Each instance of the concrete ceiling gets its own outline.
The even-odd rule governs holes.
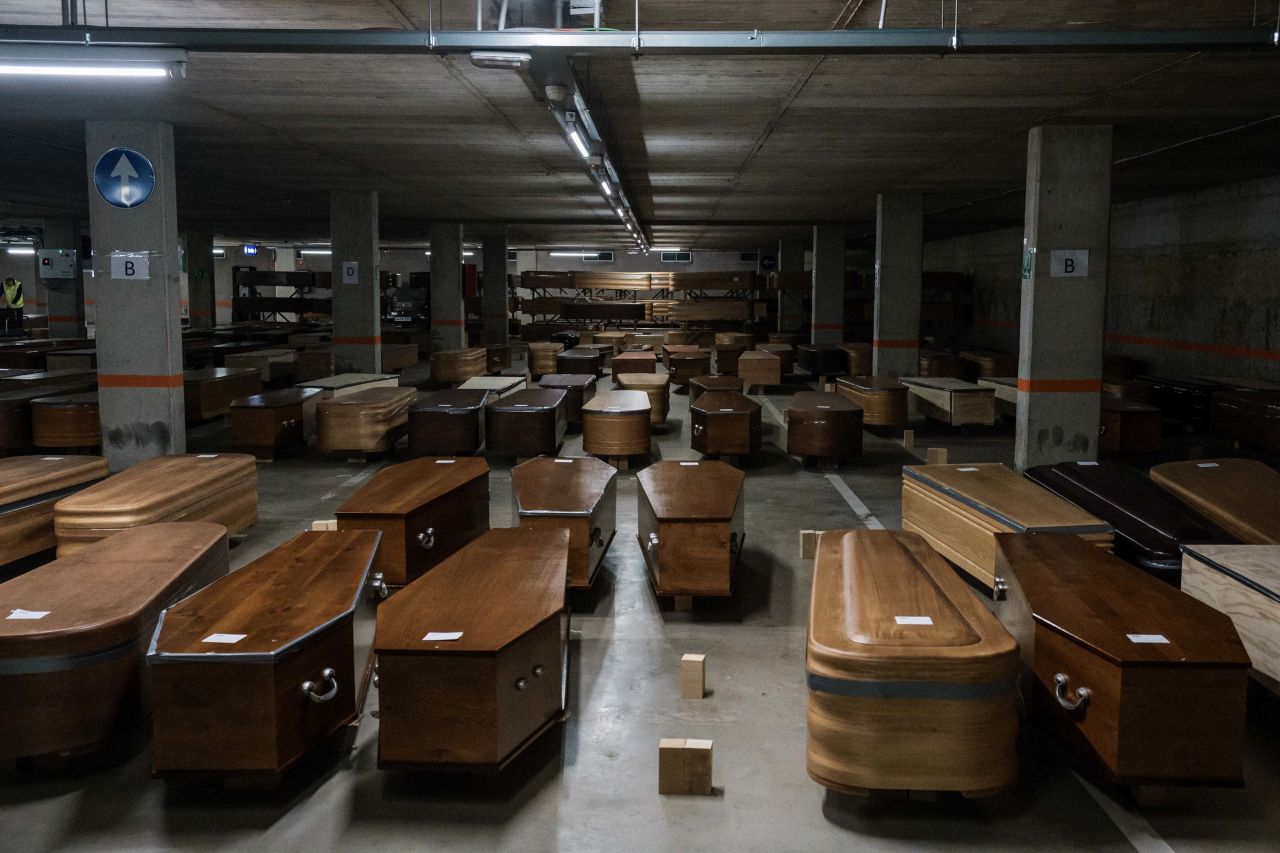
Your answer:
[[[945,233],[1011,224],[1021,218],[1027,128],[1042,122],[1104,122],[1116,125],[1115,196],[1122,200],[1276,173],[1280,127],[1280,53],[1251,54],[859,56],[595,59],[575,62],[630,196],[658,246],[740,249],[762,245],[815,222],[848,221],[852,238],[869,230],[878,190],[925,192],[931,231]],[[515,73],[476,69],[463,57],[405,56],[192,54],[186,80],[140,85],[5,80],[0,86],[0,216],[5,220],[86,209],[82,120],[159,119],[174,123],[183,227],[208,228],[241,239],[324,239],[328,188],[377,188],[387,239],[420,239],[434,219],[459,219],[474,237],[504,225],[515,242],[593,246],[624,243],[625,234],[527,84]],[[200,3],[112,0],[112,25],[363,28],[426,27],[426,3],[399,0],[217,0]],[[1252,1],[1183,5],[1149,2],[963,2],[960,11],[963,26],[1250,26]],[[641,21],[648,28],[820,29],[875,26],[881,3],[641,0]],[[59,23],[58,0],[7,0],[0,9],[0,24]],[[888,26],[938,26],[939,2],[889,2]],[[474,27],[474,3],[445,0],[432,13],[437,26]],[[632,3],[610,2],[606,23],[629,28]],[[102,0],[87,0],[88,22],[99,23]]]

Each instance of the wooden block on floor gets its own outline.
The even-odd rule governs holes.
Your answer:
[[[687,653],[682,655],[680,668],[681,696],[687,699],[701,699],[705,697],[705,667],[706,655],[699,653]]]
[[[676,595],[674,598],[674,609],[678,612],[691,612],[693,609],[693,596],[689,595]]]
[[[315,532],[338,531],[336,518],[327,520],[314,520],[311,526],[311,531]]]
[[[943,464],[948,464],[948,448],[932,447],[926,449],[926,461],[928,465]]]
[[[903,448],[908,451],[914,450],[914,430],[910,429],[904,429],[902,441]]]
[[[677,738],[662,738],[659,744],[659,795],[696,795],[707,796],[712,794],[712,759],[713,741]]]
[[[818,540],[819,537],[823,531],[815,530],[800,530],[800,546],[801,558],[807,560],[814,559]]]

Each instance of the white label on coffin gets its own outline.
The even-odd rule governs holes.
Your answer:
[[[895,616],[895,622],[899,625],[933,625],[933,621],[931,617],[927,616]]]
[[[216,633],[210,635],[202,640],[203,643],[222,644],[235,644],[246,638],[247,634]]]
[[[430,632],[425,635],[423,640],[428,642],[435,641],[455,641],[461,638],[463,634],[462,630],[455,632]]]
[[[1169,644],[1170,642],[1163,634],[1126,634],[1127,638],[1133,643],[1138,644]]]
[[[13,609],[6,618],[8,620],[39,620],[49,615],[50,611],[32,611],[21,609]]]
[[[957,469],[960,472],[974,472],[978,470],[977,468],[973,467],[964,467]]]
[[[1209,463],[1198,463],[1196,467],[1203,468],[1216,468],[1220,467],[1219,463],[1211,462]]]

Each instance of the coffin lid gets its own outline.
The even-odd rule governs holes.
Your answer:
[[[671,361],[709,361],[710,356],[707,352],[699,351],[678,351],[678,352],[669,352],[668,357]]]
[[[1141,375],[1134,380],[1155,387],[1166,387],[1181,390],[1200,392],[1210,392],[1218,387],[1216,383],[1188,377],[1173,377],[1154,375]]]
[[[981,377],[977,384],[981,387],[988,387],[999,386],[1016,388],[1018,383],[1018,377]],[[1111,398],[1104,397],[1104,409],[1106,400]]]
[[[338,389],[347,388],[353,386],[391,379],[397,379],[395,375],[350,373],[345,373],[334,376],[319,378],[300,383],[295,386],[301,388]]]
[[[1196,378],[1237,390],[1270,391],[1280,391],[1280,383],[1249,377],[1221,377],[1208,376]]]
[[[791,344],[779,343],[757,343],[755,346],[756,351],[765,352],[776,354],[780,352],[793,352],[794,348]]]
[[[617,385],[622,386],[636,387],[659,388],[670,384],[670,374],[666,373],[619,373],[617,377]]]
[[[741,392],[744,386],[744,381],[741,377],[734,375],[707,375],[695,377],[691,380],[691,385],[699,388],[706,392],[722,391],[733,392]]]
[[[649,351],[635,351],[624,351],[614,356],[615,363],[620,360],[624,363],[630,361],[647,362],[656,362],[657,357],[656,353]]]
[[[107,460],[98,456],[60,456],[51,454],[46,456],[17,456],[0,459],[0,513],[19,508],[9,506],[35,499],[47,499],[52,494],[108,477]]]
[[[59,501],[54,508],[56,529],[130,527],[162,520],[197,500],[247,482],[256,482],[255,458],[251,455],[220,453],[166,456],[149,459]]]
[[[379,606],[374,647],[379,655],[390,652],[425,653],[495,653],[565,609],[569,530],[506,528],[488,530]],[[431,632],[461,632],[463,636],[451,641],[424,640]]]
[[[844,376],[837,379],[837,385],[863,391],[906,391],[905,386],[896,378],[885,376],[864,376],[852,377]]]
[[[246,662],[275,660],[291,652],[303,641],[352,613],[359,603],[381,536],[379,531],[349,530],[303,533],[166,610],[156,629],[147,658],[151,664],[198,660],[222,662],[232,659]],[[244,636],[235,642],[204,642],[213,635]]]
[[[949,377],[920,377],[902,377],[900,381],[907,385],[951,392],[980,392],[991,393],[991,389],[982,387],[970,382]]]
[[[1101,410],[1111,412],[1142,412],[1160,414],[1160,409],[1151,405],[1139,402],[1104,396],[1101,400]]]
[[[836,531],[825,531],[820,538],[814,566],[808,652],[809,672],[831,678],[887,678],[895,680],[934,680],[965,683],[985,683],[1000,678],[1012,678],[1017,668],[1017,644],[949,565],[919,535],[902,531]]]
[[[441,458],[423,457],[406,462],[388,466],[379,471],[337,510],[338,514],[404,515],[440,498],[478,478],[487,479],[490,469],[485,460],[479,457]]]
[[[562,404],[567,395],[567,391],[555,389],[524,389],[500,399],[492,401],[487,405],[490,410],[508,411],[544,410],[551,409]]]
[[[705,355],[701,347],[695,344],[663,344],[663,351],[671,355],[682,354]]]
[[[97,386],[93,380],[88,380],[80,383],[46,386],[15,390],[0,391],[0,405],[7,404],[11,407],[16,405],[20,407],[27,404],[36,399],[89,390]]]
[[[492,391],[503,392],[519,385],[523,385],[525,381],[523,377],[499,376],[482,376],[468,378],[460,386],[458,390],[467,392],[482,391]]]
[[[540,456],[512,468],[512,484],[518,514],[525,515],[587,516],[592,513],[617,475],[617,469],[595,457],[577,458],[564,458]]]
[[[292,360],[296,358],[297,351],[294,349],[272,348],[265,348],[243,353],[232,354],[227,356],[229,358],[240,358],[249,359],[260,358]]]
[[[430,394],[420,395],[414,404],[410,407],[410,411],[417,412],[444,411],[453,412],[479,409],[485,405],[489,392],[485,390],[442,390]]]
[[[563,343],[544,341],[536,341],[527,343],[530,350],[541,350],[554,352],[558,352],[563,349]]]
[[[1280,417],[1280,391],[1240,389],[1225,388],[1215,393],[1215,401],[1229,401],[1236,404],[1247,404],[1248,408],[1267,418]]]
[[[871,349],[871,344],[867,342],[843,342],[836,345],[839,349],[848,352],[869,352]]]
[[[252,375],[261,375],[257,368],[215,367],[204,368],[187,370],[183,372],[185,384],[200,384],[220,381]]]
[[[1152,467],[1149,474],[1155,482],[1211,516],[1215,522],[1241,539],[1253,544],[1280,543],[1280,474],[1264,463],[1249,459],[1217,459],[1166,463]]]
[[[663,461],[646,467],[637,473],[636,477],[657,517],[664,520],[726,520],[732,517],[741,495],[745,478],[744,472],[725,463],[715,460],[695,462]]]
[[[230,404],[232,408],[271,408],[298,405],[316,397],[320,394],[320,390],[313,388],[286,388],[264,392],[237,399]]]
[[[812,413],[817,413],[827,410],[846,412],[852,411],[861,412],[861,408],[840,394],[828,392],[805,391],[797,393],[790,400],[788,410],[800,410]]]
[[[415,388],[389,387],[377,387],[322,401],[319,405],[321,412],[348,417],[361,413],[367,413],[382,416],[405,410],[419,394]]]
[[[1192,557],[1256,593],[1263,596],[1280,605],[1280,545],[1196,544],[1183,546],[1182,550]]]
[[[819,352],[844,351],[839,345],[832,343],[812,343],[808,344],[800,344],[797,350],[808,352]]]
[[[83,392],[40,397],[31,401],[31,406],[86,407],[98,408],[99,403],[98,391],[87,391]]]
[[[601,350],[587,347],[589,345],[581,345],[572,349],[559,353],[557,357],[589,360],[602,358],[602,354]]]
[[[1229,617],[1115,557],[1076,535],[1044,533],[1025,535],[997,533],[997,578],[1011,585],[1010,600],[1024,596],[1037,625],[1061,635],[1117,665],[1251,665]],[[1160,637],[1168,642],[1150,641]]]
[[[729,410],[738,414],[752,413],[760,410],[759,404],[737,391],[724,391],[708,390],[699,396],[696,401],[690,404],[690,410],[706,414],[718,414]]]
[[[632,390],[612,390],[595,395],[591,400],[583,404],[582,409],[584,413],[607,415],[616,414],[621,415],[642,413],[647,414],[652,410],[648,394],[642,391]]]
[[[186,593],[220,565],[224,573],[227,559],[226,527],[206,522],[185,522],[140,526],[91,544],[72,555],[51,562],[0,585],[0,670],[7,659],[79,655],[106,651],[137,640],[168,602]],[[7,619],[16,610],[49,613],[40,619]]]
[[[758,360],[764,361],[781,360],[777,354],[772,352],[756,350],[750,350],[742,353],[739,358],[740,362],[743,360],[751,361]]]
[[[593,374],[568,374],[556,373],[554,374],[544,374],[540,380],[540,387],[552,389],[585,388],[597,384],[597,377]]]
[[[977,463],[973,464],[903,466],[903,475],[955,500],[1017,532],[1044,531],[1068,531],[1075,534],[1112,532],[1111,526],[1019,475],[1000,463]]]
[[[8,376],[3,379],[3,383],[14,390],[20,390],[27,387],[57,383],[73,384],[79,381],[96,382],[96,371],[92,369],[78,368],[69,368],[51,371],[24,372],[19,375]]]

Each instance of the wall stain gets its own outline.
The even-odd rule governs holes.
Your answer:
[[[107,442],[114,448],[121,449],[132,446],[140,449],[155,448],[166,454],[172,450],[172,434],[167,424],[161,420],[148,423],[136,422],[108,429],[105,436]]]

